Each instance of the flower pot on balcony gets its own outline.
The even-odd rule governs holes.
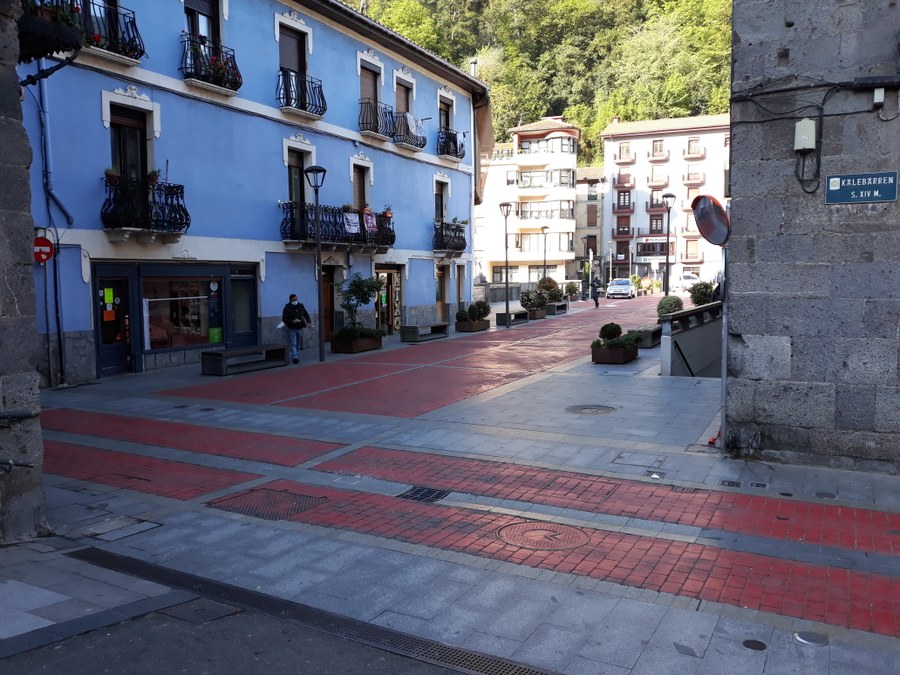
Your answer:
[[[623,364],[631,361],[637,358],[638,354],[638,349],[637,345],[627,345],[627,346],[608,348],[610,347],[591,347],[592,363],[607,364]]]
[[[485,320],[471,321],[459,321],[455,322],[455,330],[458,332],[474,332],[488,330],[490,327],[490,319],[483,319]]]

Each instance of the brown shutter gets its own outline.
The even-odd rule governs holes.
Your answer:
[[[363,67],[360,73],[360,98],[365,99],[378,100],[378,73]]]
[[[587,227],[597,227],[597,219],[598,209],[596,204],[587,204]]]
[[[301,74],[303,74],[301,53],[302,55],[303,43],[302,36],[297,32],[281,26],[279,33],[280,66]]]
[[[367,176],[367,168],[359,165],[354,165],[353,170],[353,206],[359,209],[366,206],[366,196],[365,183]]]
[[[403,84],[397,83],[396,96],[396,103],[395,108],[396,112],[410,112],[411,89]]]

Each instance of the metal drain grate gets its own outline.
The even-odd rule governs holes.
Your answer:
[[[742,487],[742,481],[725,480],[721,480],[720,483],[721,486],[730,487]]]
[[[310,509],[329,500],[325,497],[317,497],[285,491],[260,488],[246,491],[207,502],[208,506],[221,510],[268,520],[281,520]]]
[[[608,414],[616,411],[615,407],[600,405],[577,405],[575,406],[570,406],[566,408],[566,412],[577,414]]]
[[[84,548],[65,555],[113,570],[136,576],[175,588],[185,589],[204,597],[290,621],[364,644],[430,663],[455,669],[461,672],[485,675],[554,675],[549,671],[411,635],[263,594],[94,548]]]
[[[698,492],[698,488],[692,487],[672,486],[672,491],[674,492],[681,493],[694,494]]]
[[[427,488],[425,487],[415,486],[398,495],[399,498],[408,499],[408,500],[429,503],[434,503],[448,496],[451,492],[447,491]]]

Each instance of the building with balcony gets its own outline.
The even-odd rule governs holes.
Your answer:
[[[567,279],[575,279],[584,280],[585,265],[588,266],[588,280],[592,276],[590,268],[599,273],[603,258],[599,254],[601,250],[603,222],[603,206],[611,188],[609,179],[605,176],[603,167],[579,167],[576,171],[576,231],[575,235],[576,257],[571,269],[567,271]]]
[[[580,129],[558,117],[548,117],[508,130],[513,141],[496,145],[491,153],[483,155],[480,167],[485,199],[475,208],[476,278],[489,284],[512,283],[520,284],[536,282],[545,275],[561,283],[575,274],[576,244],[576,168]],[[505,223],[499,206],[506,201],[510,204],[510,211]]]
[[[471,224],[480,151],[492,146],[486,86],[480,81],[337,0],[184,0],[168,4],[152,0],[47,0],[22,4],[36,21],[46,11],[67,18],[81,36],[81,48],[19,65],[19,78],[31,83],[22,103],[25,128],[35,151],[32,206],[37,233],[54,241],[55,255],[35,265],[43,384],[78,383],[113,374],[198,362],[201,349],[284,341],[278,323],[289,293],[297,293],[328,339],[343,324],[339,287],[352,273],[383,278],[385,290],[363,314],[368,324],[392,334],[401,324],[443,321],[471,300],[473,272]],[[324,304],[317,306],[316,240],[321,243]],[[318,195],[304,177],[314,164],[327,170]],[[74,61],[44,79],[36,76],[69,56]],[[307,346],[317,345],[316,329],[307,334]]]
[[[725,114],[681,118],[628,122],[614,121],[602,131],[605,157],[611,158],[609,175],[610,195],[604,208],[603,221],[608,223],[600,246],[607,278],[623,277],[635,274],[661,280],[665,276],[667,238],[671,276],[692,273],[705,280],[715,280],[722,267],[721,249],[706,242],[699,233],[691,209],[692,199],[701,194],[713,196],[723,204],[727,204],[730,136],[729,116]],[[663,195],[674,195],[669,209]]]

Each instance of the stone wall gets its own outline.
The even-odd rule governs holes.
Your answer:
[[[35,302],[32,275],[33,245],[33,223],[30,212],[30,190],[28,168],[33,157],[21,120],[20,90],[15,68],[19,52],[16,21],[22,6],[20,0],[0,0],[0,149],[0,275],[5,280],[0,289],[0,462],[16,461],[34,464],[33,468],[14,468],[8,473],[0,470],[0,543],[35,537],[45,529],[43,494],[41,487],[43,452],[39,419],[40,405],[36,367],[38,342],[35,319]]]
[[[744,0],[733,3],[733,74],[731,182],[731,236],[729,248],[728,394],[726,408],[729,447],[736,453],[833,464],[880,459],[888,470],[895,470],[900,454],[900,208],[898,201],[826,205],[827,176],[898,171],[900,144],[898,37],[899,3],[835,0],[825,12],[819,0]],[[798,157],[794,150],[795,123],[803,117],[816,121],[819,148]],[[888,77],[883,109],[874,109],[872,77]]]

